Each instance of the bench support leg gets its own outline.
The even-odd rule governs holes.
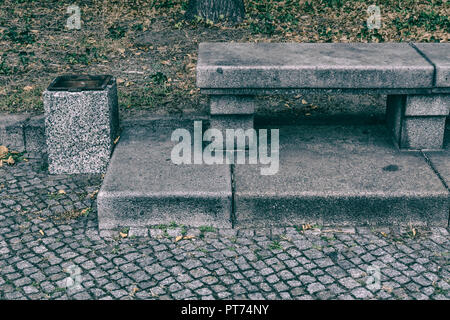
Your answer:
[[[221,130],[224,137],[226,133],[225,129],[243,129],[241,130],[253,129],[253,125],[255,105],[255,101],[254,96],[244,95],[210,95],[210,128],[213,128]]]
[[[387,124],[393,135],[396,142],[401,149],[415,150],[434,149],[442,149],[444,136],[446,118],[449,113],[450,103],[450,95],[446,94],[437,94],[433,95],[389,95],[387,101]]]

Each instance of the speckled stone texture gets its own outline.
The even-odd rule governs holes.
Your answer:
[[[119,121],[118,116],[117,87],[114,79],[103,91],[83,91],[79,92],[57,91],[50,91],[46,90],[43,94],[45,114],[45,130],[50,174],[101,173],[105,173],[114,145],[114,140],[118,134]]]

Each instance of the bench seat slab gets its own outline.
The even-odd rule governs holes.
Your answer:
[[[436,69],[435,82],[435,86],[441,88],[450,88],[450,43],[416,43],[415,45],[420,52],[427,57],[430,62],[434,65]]]
[[[433,84],[434,67],[413,47],[405,43],[201,43],[199,47],[199,55],[197,67],[197,86],[202,89],[220,88],[224,89],[241,88],[263,88],[267,89],[286,88],[364,89],[383,88],[432,88]]]

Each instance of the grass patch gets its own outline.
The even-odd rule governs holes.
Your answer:
[[[274,251],[279,250],[283,250],[283,248],[279,241],[274,241],[269,245],[269,249]]]
[[[214,232],[217,230],[214,227],[210,226],[200,226],[199,229],[201,233],[210,232]]]
[[[13,113],[43,111],[41,93],[57,74],[77,73],[94,74],[111,74],[124,81],[118,84],[119,100],[121,111],[148,110],[159,114],[203,111],[201,98],[195,84],[195,69],[197,62],[198,43],[211,39],[222,41],[252,42],[448,42],[450,27],[448,12],[448,3],[441,0],[380,0],[375,3],[359,0],[245,0],[246,16],[242,23],[230,28],[225,22],[213,23],[200,18],[190,22],[183,21],[188,0],[110,0],[97,7],[80,2],[82,26],[80,30],[69,30],[64,26],[69,15],[65,13],[69,4],[65,2],[26,0],[2,0],[0,4],[0,81],[0,112]],[[381,7],[382,28],[369,30],[366,24],[368,16],[367,9],[372,3]],[[143,44],[135,40],[145,34],[150,36],[150,40]]]
[[[85,217],[89,215],[89,213],[93,210],[90,208],[86,208],[84,209],[75,209],[64,212],[55,217],[55,220],[70,220],[77,219],[81,217]]]

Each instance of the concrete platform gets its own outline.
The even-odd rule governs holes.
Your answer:
[[[323,225],[367,224],[371,225],[414,224],[423,224],[447,226],[449,211],[449,193],[421,153],[401,152],[394,147],[387,129],[383,126],[315,126],[281,127],[280,132],[280,171],[274,176],[260,176],[260,165],[236,165],[234,169],[234,191],[236,226],[255,226],[288,225],[306,223],[317,223]],[[441,161],[449,163],[449,158],[445,155],[441,155]]]
[[[297,225],[304,223],[316,223],[322,225],[407,225],[411,223],[415,225],[448,226],[450,194],[443,181],[450,182],[450,151],[426,153],[416,152],[402,152],[395,148],[388,131],[384,125],[320,125],[280,126],[279,172],[275,175],[263,176],[260,170],[265,165],[235,165],[231,168],[226,165],[174,165],[169,158],[175,142],[170,141],[173,130],[177,128],[193,129],[193,120],[182,121],[168,120],[148,120],[135,125],[128,123],[115,150],[97,199],[100,230],[122,227],[145,227],[173,222],[191,226],[209,225],[219,227],[231,227]]]
[[[98,196],[98,216],[100,229],[113,229],[121,226],[136,227],[142,227],[175,221],[180,224],[195,226],[210,225],[219,227],[231,227],[231,178],[229,166],[225,165],[208,166],[204,165],[174,165],[171,160],[171,150],[176,143],[170,140],[172,131],[178,128],[193,129],[193,122],[184,123],[173,121],[150,121],[148,126],[136,126],[126,127],[115,150]]]

